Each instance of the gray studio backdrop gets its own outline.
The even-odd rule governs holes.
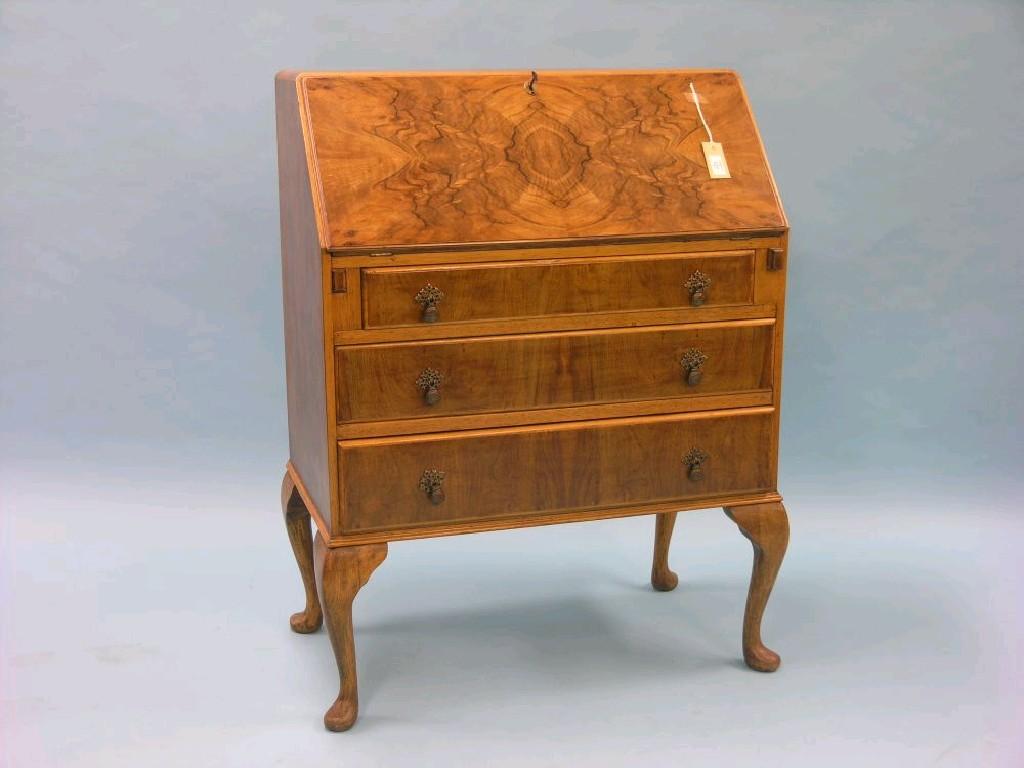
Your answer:
[[[1021,207],[1024,194],[1024,15],[1020,3],[851,3],[367,2],[66,3],[6,1],[0,8],[3,169],[0,214],[3,452],[6,467],[45,463],[69,472],[98,465],[127,470],[278,471],[285,457],[286,437],[272,77],[281,68],[363,69],[731,67],[744,77],[792,226],[781,480],[826,482],[985,481],[1017,473],[1024,457],[1020,388],[1022,311]]]
[[[1024,7],[1018,2],[498,2],[63,2],[0,0],[0,765],[29,766],[495,765],[588,765],[1021,766],[1024,699],[1021,482],[1024,144]],[[793,542],[765,620],[766,639],[785,659],[777,675],[747,673],[737,657],[751,549],[720,513],[694,513],[677,527],[672,556],[681,587],[668,595],[649,589],[651,521],[630,519],[396,544],[356,604],[362,718],[349,735],[326,735],[319,720],[338,687],[327,638],[295,636],[286,625],[302,594],[275,497],[287,451],[273,88],[278,69],[588,68],[730,67],[743,75],[792,225],[780,485],[793,520]]]

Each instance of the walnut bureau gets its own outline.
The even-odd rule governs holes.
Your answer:
[[[323,720],[331,731],[351,728],[358,712],[351,604],[393,541],[634,515],[656,514],[651,581],[656,590],[672,590],[678,579],[668,566],[668,550],[677,511],[721,506],[753,545],[755,558],[741,635],[744,658],[753,670],[775,671],[780,658],[760,641],[760,622],[787,545],[789,528],[776,478],[788,226],[741,81],[734,72],[722,70],[418,73],[280,72],[276,86],[290,456],[281,492],[286,526],[305,589],[305,608],[290,618],[295,632],[315,632],[325,620],[340,672],[340,693]],[[726,164],[716,162],[712,133]]]

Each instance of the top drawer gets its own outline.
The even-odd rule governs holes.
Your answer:
[[[431,267],[384,267],[363,269],[363,315],[365,328],[373,328],[545,316],[749,304],[753,303],[754,271],[754,250],[612,257],[585,257],[450,265]]]

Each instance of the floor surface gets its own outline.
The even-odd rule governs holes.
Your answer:
[[[771,676],[748,671],[740,661],[740,624],[751,559],[750,546],[719,511],[686,513],[678,522],[671,559],[681,583],[674,593],[654,593],[647,582],[653,524],[649,517],[395,544],[354,606],[362,715],[349,734],[328,734],[320,721],[337,690],[336,670],[326,634],[293,635],[286,618],[301,605],[301,588],[277,505],[277,477],[254,482],[135,483],[87,475],[58,484],[24,473],[4,477],[3,518],[0,757],[4,766],[568,766],[1024,766],[1020,545],[1024,527],[1011,494],[1001,499],[910,498],[788,490],[793,540],[764,624],[764,639],[784,657],[781,669]]]

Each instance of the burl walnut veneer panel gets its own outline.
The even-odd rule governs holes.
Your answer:
[[[309,74],[302,77],[327,246],[337,248],[663,235],[784,228],[785,221],[760,145],[758,134],[737,76],[729,71],[621,72],[543,72],[529,94],[523,73],[409,74]],[[732,178],[727,184],[709,178],[700,142],[706,139],[688,89],[693,80],[717,140],[725,145]]]

